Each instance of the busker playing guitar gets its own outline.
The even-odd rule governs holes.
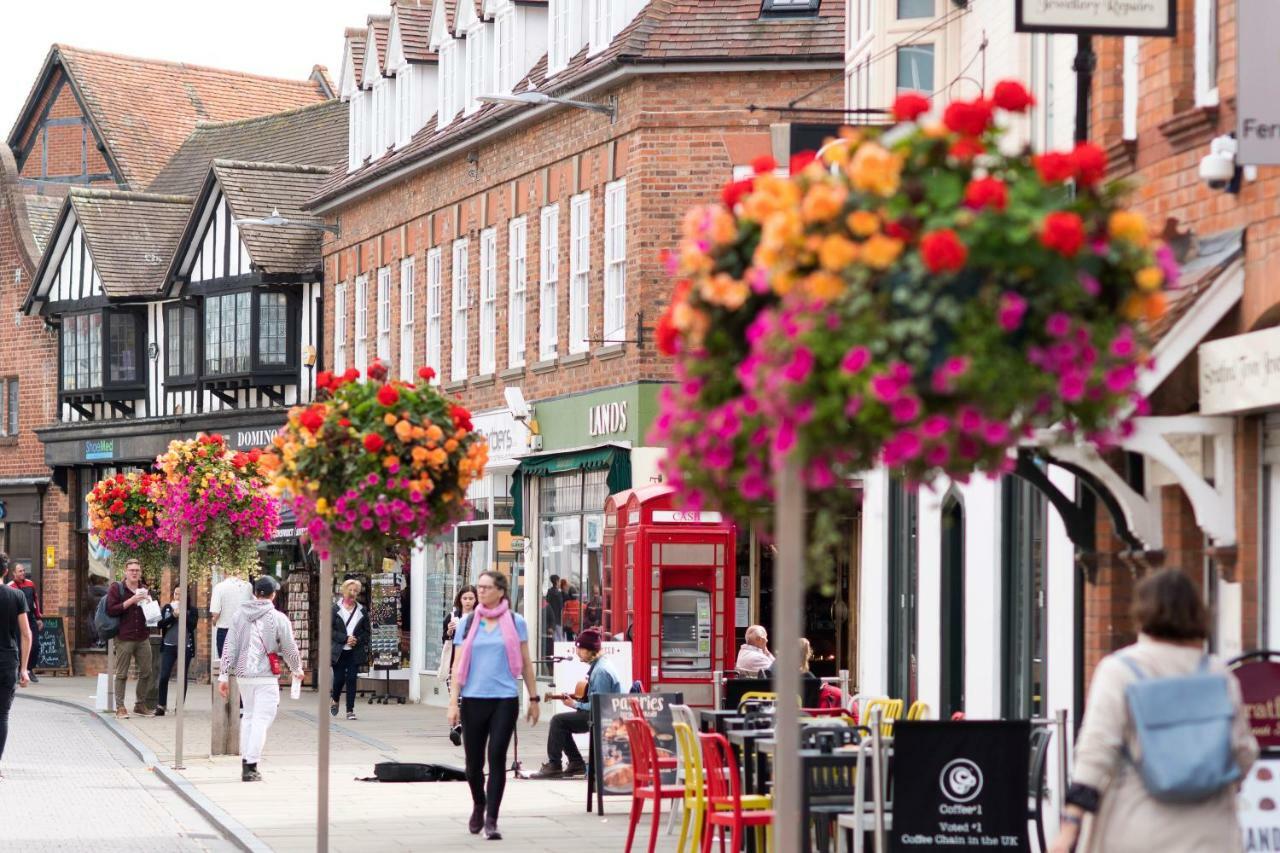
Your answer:
[[[560,778],[585,774],[585,763],[573,737],[574,733],[587,733],[590,726],[590,696],[594,694],[620,693],[624,692],[619,678],[602,654],[602,635],[598,628],[590,628],[579,633],[575,640],[576,652],[580,660],[590,666],[586,681],[578,683],[574,695],[560,694],[547,694],[546,701],[557,699],[566,703],[574,709],[557,714],[551,718],[548,744],[548,760],[532,778]],[[568,759],[567,767],[561,763],[566,755]]]

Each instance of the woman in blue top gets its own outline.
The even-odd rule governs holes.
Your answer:
[[[510,609],[507,578],[496,571],[482,572],[475,586],[479,601],[474,611],[465,617],[454,635],[455,655],[448,719],[452,727],[461,721],[467,776],[473,799],[473,810],[469,824],[470,833],[477,834],[483,829],[487,840],[500,840],[497,819],[505,786],[506,756],[518,720],[520,680],[524,681],[529,697],[527,720],[532,725],[538,721],[540,705],[528,643],[528,629],[524,618]],[[487,753],[489,773],[487,787],[484,774]]]

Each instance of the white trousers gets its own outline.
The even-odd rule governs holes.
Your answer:
[[[268,731],[277,713],[280,699],[280,689],[277,683],[257,684],[246,684],[241,682],[239,688],[243,706],[243,714],[240,727],[240,751],[243,761],[255,765],[260,759],[265,743]]]

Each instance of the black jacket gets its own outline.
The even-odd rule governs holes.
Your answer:
[[[172,602],[163,606],[158,626],[163,633],[163,644],[177,646],[178,620],[177,609]],[[187,651],[189,655],[194,653],[196,627],[198,620],[198,608],[188,603],[187,618]]]
[[[331,664],[337,662],[342,652],[346,647],[346,641],[348,634],[347,627],[338,605],[334,604],[331,613],[332,629],[331,652]],[[358,610],[362,617],[353,632],[358,642],[353,649],[357,661],[363,661],[367,658],[371,631],[368,611],[364,609],[362,605],[357,604]]]

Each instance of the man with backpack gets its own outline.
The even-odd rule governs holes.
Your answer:
[[[115,641],[115,689],[116,715],[118,719],[127,719],[129,715],[126,700],[126,690],[130,664],[137,664],[138,680],[134,713],[146,717],[155,717],[155,710],[147,705],[154,677],[153,656],[150,641],[150,632],[142,604],[152,599],[149,592],[142,584],[140,563],[134,559],[126,563],[124,580],[112,583],[108,591],[105,608],[106,614],[119,620]]]

